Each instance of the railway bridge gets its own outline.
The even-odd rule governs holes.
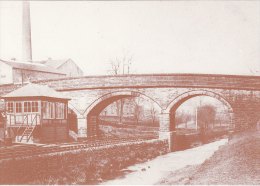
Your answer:
[[[34,83],[47,85],[52,88],[60,92],[71,99],[68,106],[74,111],[77,116],[78,130],[78,137],[89,137],[97,135],[98,116],[103,109],[113,102],[122,98],[137,97],[147,98],[155,103],[160,111],[159,116],[160,127],[158,136],[162,139],[169,139],[172,133],[175,129],[174,116],[176,110],[182,103],[191,98],[198,96],[209,96],[217,99],[227,106],[231,119],[232,125],[238,130],[255,125],[260,118],[260,76],[217,75],[209,74],[140,74],[136,75],[99,76],[89,76],[73,78],[67,78],[48,80],[35,81]],[[10,92],[23,85],[18,84],[0,85],[0,96]]]

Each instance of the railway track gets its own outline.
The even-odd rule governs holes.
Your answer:
[[[108,139],[104,140],[91,140],[84,142],[80,143],[76,142],[77,143],[56,144],[45,145],[29,144],[20,144],[8,147],[4,147],[0,148],[0,160],[17,158],[29,156],[41,155],[45,154],[61,152],[68,151],[84,149],[89,149],[98,147],[111,145],[125,143],[135,142],[148,140],[150,139]]]

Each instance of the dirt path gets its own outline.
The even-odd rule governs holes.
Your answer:
[[[215,151],[217,151],[220,146],[227,143],[227,139],[223,139],[218,141],[207,144],[202,146],[187,150],[170,153],[156,158],[150,161],[132,166],[128,167],[127,171],[131,172],[123,177],[115,180],[109,181],[102,184],[111,185],[109,184],[116,185],[144,185],[148,184],[151,185],[159,183],[163,183],[164,179],[168,178],[171,174],[178,170],[182,169],[187,166],[202,164],[204,161],[213,155]]]
[[[206,161],[201,165],[193,166],[189,166],[178,170],[173,172],[164,179],[156,184],[168,184],[173,185],[184,184],[193,185],[191,184],[200,185],[212,185],[210,184],[219,185],[238,185],[242,184],[251,185],[260,185],[260,160],[259,156],[260,150],[259,148],[260,144],[260,132],[252,130],[235,135],[233,139],[229,141],[227,145],[221,147],[210,159]]]

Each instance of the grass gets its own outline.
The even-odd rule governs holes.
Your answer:
[[[173,172],[167,179],[163,180],[160,184],[172,184],[176,185],[180,184],[197,185],[207,185],[211,184],[220,185],[236,185],[240,184],[253,185],[259,185],[260,183],[259,167],[260,167],[259,151],[260,142],[259,144],[260,135],[260,131],[251,130],[241,132],[234,135],[227,145],[223,146],[209,159],[205,161],[202,165],[190,166],[180,170]]]
[[[149,160],[168,152],[168,145],[166,141],[154,140],[155,141],[138,142],[134,143],[113,145],[110,147],[103,147],[91,148],[82,150],[58,153],[21,158],[17,158],[10,160],[2,161],[0,164],[0,184],[43,184],[49,184],[53,185],[62,184],[97,184],[105,180],[112,179],[122,174],[123,169],[131,165]]]

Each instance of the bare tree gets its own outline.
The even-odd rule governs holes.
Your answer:
[[[259,75],[260,73],[260,64],[257,68],[257,66],[253,67],[247,66],[248,69],[252,75]]]
[[[152,124],[154,125],[156,121],[156,116],[157,112],[153,104],[152,103],[150,110],[150,112],[152,120]]]
[[[180,125],[185,124],[185,128],[188,128],[188,121],[190,121],[192,117],[191,114],[187,113],[183,111],[179,112],[177,112],[175,116],[175,121],[177,126]]]
[[[124,55],[122,59],[122,73],[125,74],[130,74],[130,67],[132,64],[133,58],[132,54],[131,56],[128,56]],[[126,66],[126,71],[125,69]]]
[[[121,61],[119,60],[117,59],[119,58],[114,58],[116,59],[110,60],[111,70],[109,71],[113,74],[111,75],[116,75],[120,74]]]
[[[210,124],[211,124],[212,126],[215,121],[216,111],[214,106],[210,105],[203,105],[198,108],[198,120],[200,128],[200,129],[205,130],[203,129],[208,129]]]
[[[134,99],[134,117],[136,121],[137,125],[140,121],[143,113],[143,108],[140,103],[140,99],[139,98],[135,98],[137,99]]]
[[[130,67],[132,63],[133,57],[132,55],[126,55],[126,54],[122,56],[124,57],[119,58],[117,57],[113,59],[110,59],[111,70],[109,70],[112,75],[128,74],[130,73]],[[123,113],[124,105],[124,99],[119,99],[121,100],[116,101],[116,111],[117,115],[119,118],[119,123],[122,123],[123,116],[124,112]]]
[[[133,60],[133,55],[129,55],[125,54],[126,55],[122,55],[124,56],[120,58],[118,57],[109,60],[111,67],[110,71],[109,69],[110,74],[115,75],[130,74],[130,71]]]

